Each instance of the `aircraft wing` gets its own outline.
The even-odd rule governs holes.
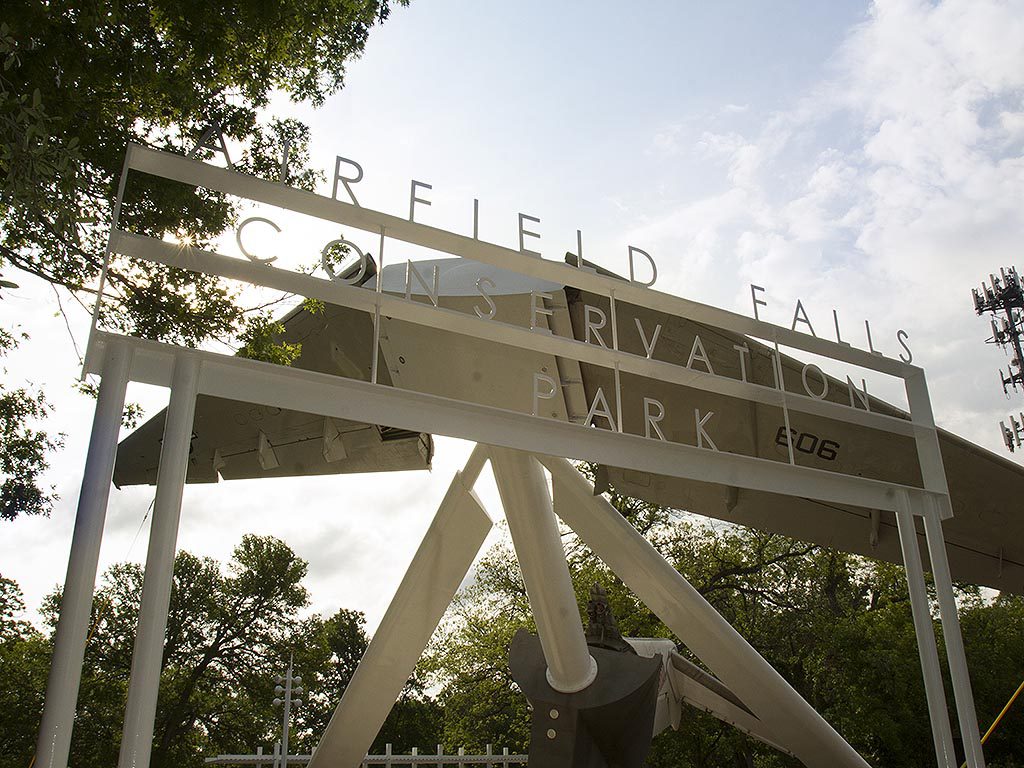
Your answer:
[[[694,410],[715,415],[706,428],[719,450],[787,463],[792,441],[795,464],[914,486],[922,484],[913,438],[789,409],[789,436],[781,407],[621,373],[623,431],[644,435],[644,397],[659,401],[666,413],[659,425],[667,440],[696,445]],[[370,425],[203,396],[197,402],[189,482],[214,482],[218,479],[398,470],[429,467],[433,445],[429,435],[403,431],[400,425]],[[532,412],[532,375],[540,371],[561,381],[560,396],[544,402],[546,417],[582,423],[599,387],[616,412],[613,370],[382,316],[378,369],[381,384],[528,413]],[[599,479],[621,493],[663,505],[897,563],[902,560],[893,513],[680,479],[608,466],[600,469]],[[1024,468],[940,429],[939,438],[955,516],[943,522],[953,579],[1024,594],[1024,517],[1017,501],[1024,497]],[[419,262],[423,282],[411,281],[411,298],[461,312],[487,314],[490,308],[479,291],[480,281],[487,277],[495,287],[490,292],[497,320],[527,327],[539,321],[553,334],[585,341],[585,306],[597,307],[611,318],[608,298],[539,281],[460,258]],[[643,356],[645,339],[634,329],[639,320],[649,345],[656,326],[662,326],[652,357],[685,366],[698,334],[715,374],[775,387],[771,348],[752,339],[619,301],[617,309],[620,349]],[[369,381],[372,358],[372,318],[364,312],[329,305],[321,315],[298,309],[284,319],[286,340],[304,345],[296,367]],[[164,414],[159,414],[121,443],[114,478],[118,485],[155,482]],[[865,399],[873,412],[906,419],[904,412],[833,377],[827,377],[827,400],[863,408]],[[405,265],[396,264],[382,270],[383,291],[400,295],[406,292]],[[782,373],[788,392],[801,392],[802,362],[782,354]],[[542,314],[533,312],[531,290],[545,295]],[[428,289],[435,266],[441,290],[432,298]],[[706,367],[699,359],[691,366],[699,372]],[[825,383],[815,374],[814,387]]]
[[[894,513],[608,467],[603,467],[599,478],[623,495],[895,563],[903,562]],[[1024,498],[1024,468],[944,430],[938,432],[954,515],[942,522],[953,579],[1024,594],[1024,519],[1019,500]],[[666,439],[696,445],[695,408],[715,414],[706,429],[720,450],[787,463],[790,457],[782,408],[623,374],[623,430],[644,434],[643,397],[658,399],[667,413],[662,423]],[[922,483],[914,439],[838,420],[789,410],[789,420],[796,464],[920,487]],[[639,318],[649,341],[656,324],[663,327],[653,357],[685,366],[692,351],[694,336],[699,335],[716,374],[740,379],[740,354],[733,345],[745,345],[751,352],[743,359],[749,381],[774,387],[770,347],[746,337],[622,303],[617,307],[621,329],[634,329]],[[610,400],[615,390],[612,370],[584,363],[581,370],[588,403],[601,387]],[[585,305],[605,307],[608,299],[569,289],[569,307],[576,339],[584,338]],[[802,362],[782,354],[783,374],[788,392],[802,392]],[[827,400],[851,405],[850,383],[829,376]],[[620,332],[620,347],[629,352],[645,355],[639,333]],[[871,411],[907,420],[907,413],[869,395]],[[862,409],[862,381],[855,380],[854,404]],[[923,560],[928,561],[921,520],[917,520]],[[820,377],[815,376],[812,386],[820,392]],[[694,370],[706,370],[702,362],[694,361]]]
[[[390,426],[343,420],[234,400],[201,395],[197,399],[187,483],[217,482],[219,478],[231,479],[429,469],[434,445],[430,435]],[[284,341],[302,344],[302,352],[294,367],[369,381],[372,358],[372,318],[364,312],[330,304],[318,315],[301,308],[284,317]],[[114,474],[115,485],[155,484],[166,410],[157,414],[120,443]],[[391,384],[391,378],[381,356],[379,382]]]

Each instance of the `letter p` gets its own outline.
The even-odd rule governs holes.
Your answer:
[[[553,399],[558,391],[558,383],[551,377],[542,373],[534,373],[533,380],[532,415],[539,416],[539,401]],[[547,384],[547,392],[542,390],[542,384]]]

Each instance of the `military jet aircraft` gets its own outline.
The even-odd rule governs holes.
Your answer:
[[[645,435],[651,410],[644,398],[656,400],[664,411],[657,427],[667,440],[694,444],[694,409],[716,414],[708,432],[719,450],[778,461],[809,467],[916,486],[922,484],[913,438],[860,425],[738,398],[622,373],[622,403],[614,403],[615,372],[609,368],[463,336],[419,324],[381,317],[377,383],[527,413],[542,405],[542,416],[582,423],[601,391],[626,432]],[[372,425],[200,395],[197,404],[188,482],[429,468],[433,447],[431,437],[396,425]],[[647,501],[896,563],[902,563],[894,513],[671,477],[612,466],[598,467],[598,486]],[[414,274],[406,264],[389,265],[381,271],[381,290],[457,311],[486,316],[575,340],[611,344],[609,299],[460,258],[418,262]],[[1024,517],[1017,506],[1024,495],[1024,468],[946,431],[938,430],[954,515],[942,523],[953,579],[1024,594]],[[773,387],[778,380],[773,348],[751,338],[645,308],[618,303],[616,329],[621,350],[665,361],[725,377]],[[297,308],[282,319],[284,341],[303,344],[295,367],[368,381],[373,367],[373,316],[359,310],[329,304],[321,314]],[[118,486],[155,483],[164,416],[161,412],[120,444],[114,479]],[[907,413],[863,391],[858,383],[821,374],[814,387],[827,385],[826,399],[903,420]],[[782,353],[780,366],[786,391],[800,392],[803,362]],[[548,376],[559,384],[550,398],[537,400],[534,374]],[[373,290],[377,273],[372,264],[360,276],[364,289]],[[700,336],[703,351],[694,362],[694,338]],[[599,416],[593,426],[608,427]]]

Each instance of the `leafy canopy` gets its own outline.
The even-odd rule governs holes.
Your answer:
[[[244,536],[227,565],[182,551],[176,556],[156,719],[152,763],[155,768],[201,768],[206,757],[227,753],[251,753],[260,745],[267,754],[280,736],[281,711],[273,706],[275,677],[283,672],[293,653],[295,672],[303,677],[303,703],[292,710],[291,753],[308,753],[323,731],[369,642],[362,612],[342,609],[330,616],[306,615],[309,594],[303,584],[308,564],[275,537]],[[117,763],[143,577],[141,566],[124,562],[105,572],[95,599],[72,744],[71,764],[83,768],[99,768]],[[52,641],[21,617],[24,607],[17,584],[0,576],[0,734],[0,768],[24,768],[31,760],[47,678]],[[379,735],[375,748],[392,741],[398,749],[430,746],[439,727],[437,707],[414,678]],[[60,594],[49,596],[43,610],[51,629],[55,626]]]
[[[347,65],[362,53],[373,25],[387,18],[392,6],[409,0],[212,0],[100,0],[88,3],[5,0],[0,18],[0,275],[10,279],[20,270],[67,289],[84,305],[92,301],[98,284],[125,151],[130,142],[187,155],[214,125],[244,154],[234,158],[236,170],[278,180],[284,151],[288,147],[288,183],[310,189],[321,175],[308,168],[309,128],[296,120],[260,119],[275,90],[318,105],[343,86]],[[183,270],[114,257],[110,264],[102,320],[107,328],[193,347],[212,337],[230,344],[239,336],[247,356],[289,365],[302,350],[297,346],[278,343],[279,328],[262,308],[241,307],[238,292],[226,282]],[[0,393],[0,518],[48,512],[55,496],[35,480],[46,465],[45,455],[61,442],[29,426],[48,411],[43,395],[21,388]],[[126,189],[120,224],[127,230],[159,237],[172,234],[204,247],[233,223],[239,210],[226,196],[196,190],[141,174],[132,174]],[[0,298],[16,281],[0,279]]]
[[[278,0],[274,2],[201,2],[173,0],[79,3],[8,0],[0,30],[0,260],[78,292],[96,284],[125,148],[132,142],[187,154],[210,126],[219,126],[227,137],[249,148],[237,169],[277,179],[285,143],[290,144],[291,183],[310,187],[318,176],[306,169],[308,129],[297,121],[258,122],[276,88],[317,106],[343,85],[347,63],[361,54],[373,24],[389,15],[389,0]],[[117,302],[107,319],[119,327],[153,337],[191,343],[236,329],[240,315],[229,290],[216,281],[158,266],[114,263],[109,278]],[[124,225],[152,234],[177,233],[202,246],[231,224],[235,209],[225,198],[143,178],[129,188],[124,211]]]

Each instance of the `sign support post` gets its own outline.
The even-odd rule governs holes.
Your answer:
[[[956,759],[934,632],[913,513],[909,496],[904,492],[900,492],[897,497],[898,508],[895,513],[904,562],[904,566],[925,689],[933,740],[938,764],[942,768],[957,768]]]
[[[106,352],[79,500],[55,640],[36,752],[36,763],[42,768],[66,768],[69,759],[70,744],[89,626],[98,562],[123,410],[133,351],[129,344],[113,344]]]
[[[925,498],[923,514],[932,572],[935,582],[945,643],[961,734],[969,768],[985,768],[985,763],[960,627],[957,607],[953,591],[945,543],[937,504],[933,497]]]
[[[557,691],[564,693],[577,692],[589,686],[597,676],[597,665],[589,652],[554,513],[546,478],[540,465],[532,455],[503,448],[490,447],[491,463],[522,574],[548,668],[546,674],[548,683]]]
[[[119,758],[119,768],[149,768],[167,619],[173,578],[173,570],[182,499],[190,451],[194,412],[199,380],[200,364],[196,356],[186,351],[175,355],[169,403],[159,464],[156,493],[127,701],[123,734]]]

